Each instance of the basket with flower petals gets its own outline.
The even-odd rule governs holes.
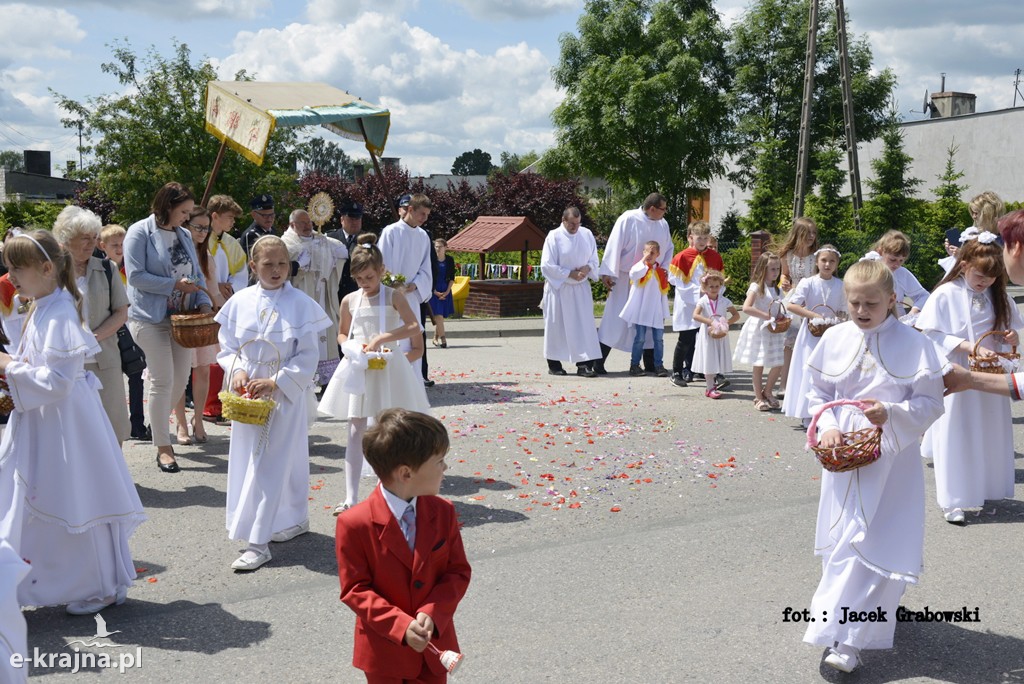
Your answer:
[[[819,446],[816,430],[818,420],[824,412],[834,407],[848,405],[863,410],[870,407],[871,403],[854,400],[838,400],[824,404],[814,416],[807,430],[807,448],[814,452],[822,467],[829,472],[841,473],[856,469],[872,463],[880,457],[882,428],[874,426],[842,434],[842,445],[835,447],[825,447]]]
[[[768,331],[772,333],[784,333],[788,331],[790,327],[792,318],[787,314],[784,304],[781,300],[774,300],[769,307],[769,314],[773,320],[773,324],[768,324]]]
[[[0,414],[7,415],[13,412],[15,405],[5,376],[0,375]]]
[[[277,403],[271,398],[252,398],[246,390],[240,394],[225,388],[217,395],[222,405],[222,415],[224,419],[237,422],[255,425],[265,425]],[[229,371],[225,376],[225,384],[230,383],[235,369],[235,365],[244,347],[258,340],[251,340],[241,345],[234,357]],[[280,366],[280,352],[274,344],[265,340],[259,340],[271,346],[277,355],[277,363],[269,364],[274,368]]]
[[[844,321],[844,317],[829,306],[824,304],[820,304],[813,307],[809,310],[814,311],[828,309],[821,312],[825,315],[815,317],[808,320],[808,330],[811,335],[815,337],[821,337],[826,330]]]
[[[1017,352],[1016,344],[1012,347],[1010,352],[1003,352],[993,351],[988,355],[979,354],[983,340],[992,335],[1005,335],[1010,331],[1000,330],[993,330],[984,334],[975,342],[973,353],[968,355],[970,371],[994,374],[1003,374],[1015,372],[1019,366],[1020,356]]]

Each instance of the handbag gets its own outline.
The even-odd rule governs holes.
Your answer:
[[[121,358],[121,367],[124,374],[130,376],[141,372],[147,367],[145,355],[144,351],[138,346],[132,337],[126,325],[122,325],[117,334],[117,340]]]

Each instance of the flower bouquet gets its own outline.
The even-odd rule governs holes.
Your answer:
[[[388,287],[395,288],[400,286],[404,286],[406,281],[405,276],[399,273],[398,274],[394,274],[386,270],[381,279],[382,284]]]

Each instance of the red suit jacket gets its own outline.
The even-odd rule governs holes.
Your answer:
[[[412,679],[420,675],[425,657],[431,671],[437,674],[445,672],[437,656],[426,650],[420,654],[404,643],[405,631],[418,612],[429,614],[435,623],[435,635],[430,641],[441,650],[459,650],[452,617],[469,584],[472,569],[466,558],[454,506],[448,501],[435,496],[419,496],[417,502],[415,550],[411,551],[398,523],[378,486],[367,499],[339,516],[336,525],[336,550],[342,599],[357,615],[353,661],[355,668],[381,676]]]

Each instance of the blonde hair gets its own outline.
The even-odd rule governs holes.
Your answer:
[[[701,277],[700,281],[702,288],[709,280],[718,280],[722,285],[726,284],[727,279],[724,273],[716,269],[708,269]]]
[[[711,233],[710,225],[706,221],[698,220],[690,223],[687,230],[687,235],[695,237],[705,236],[710,237]]]
[[[259,258],[260,254],[270,249],[280,249],[284,251],[287,256],[288,252],[287,246],[281,238],[273,235],[268,235],[259,237],[253,245],[250,259],[254,264]]]
[[[887,297],[895,292],[895,281],[893,273],[881,260],[865,259],[853,264],[847,271],[843,279],[844,287],[855,285],[863,285],[880,287]],[[890,315],[895,315],[896,302],[889,310]]]
[[[881,255],[889,254],[895,256],[908,257],[910,253],[911,245],[910,239],[903,233],[897,230],[889,230],[878,239],[872,248]]]
[[[781,266],[781,260],[779,256],[771,252],[763,252],[758,259],[754,267],[751,278],[753,283],[757,285],[758,296],[763,296],[765,293],[765,281],[767,277],[768,268],[771,261],[779,261]],[[774,283],[770,286],[775,287]]]
[[[243,211],[240,205],[230,196],[221,194],[212,196],[207,202],[206,207],[211,213],[226,214],[231,214],[237,218],[242,215]]]
[[[1004,203],[998,195],[991,191],[986,191],[972,198],[968,206],[975,225],[982,230],[997,233],[997,227],[998,219],[1004,214],[1005,208]]]
[[[41,270],[47,262],[52,263],[56,273],[58,286],[68,291],[74,299],[80,322],[84,322],[82,315],[82,296],[77,286],[74,266],[69,252],[61,246],[50,232],[43,230],[37,230],[24,233],[7,241],[2,252],[3,260],[8,269],[23,268],[36,268]]]
[[[118,236],[126,236],[126,230],[123,226],[116,224],[107,224],[101,229],[99,238],[101,242],[107,242],[112,238]]]
[[[438,238],[433,241],[435,249],[442,248],[447,249],[447,241],[442,238]]]

